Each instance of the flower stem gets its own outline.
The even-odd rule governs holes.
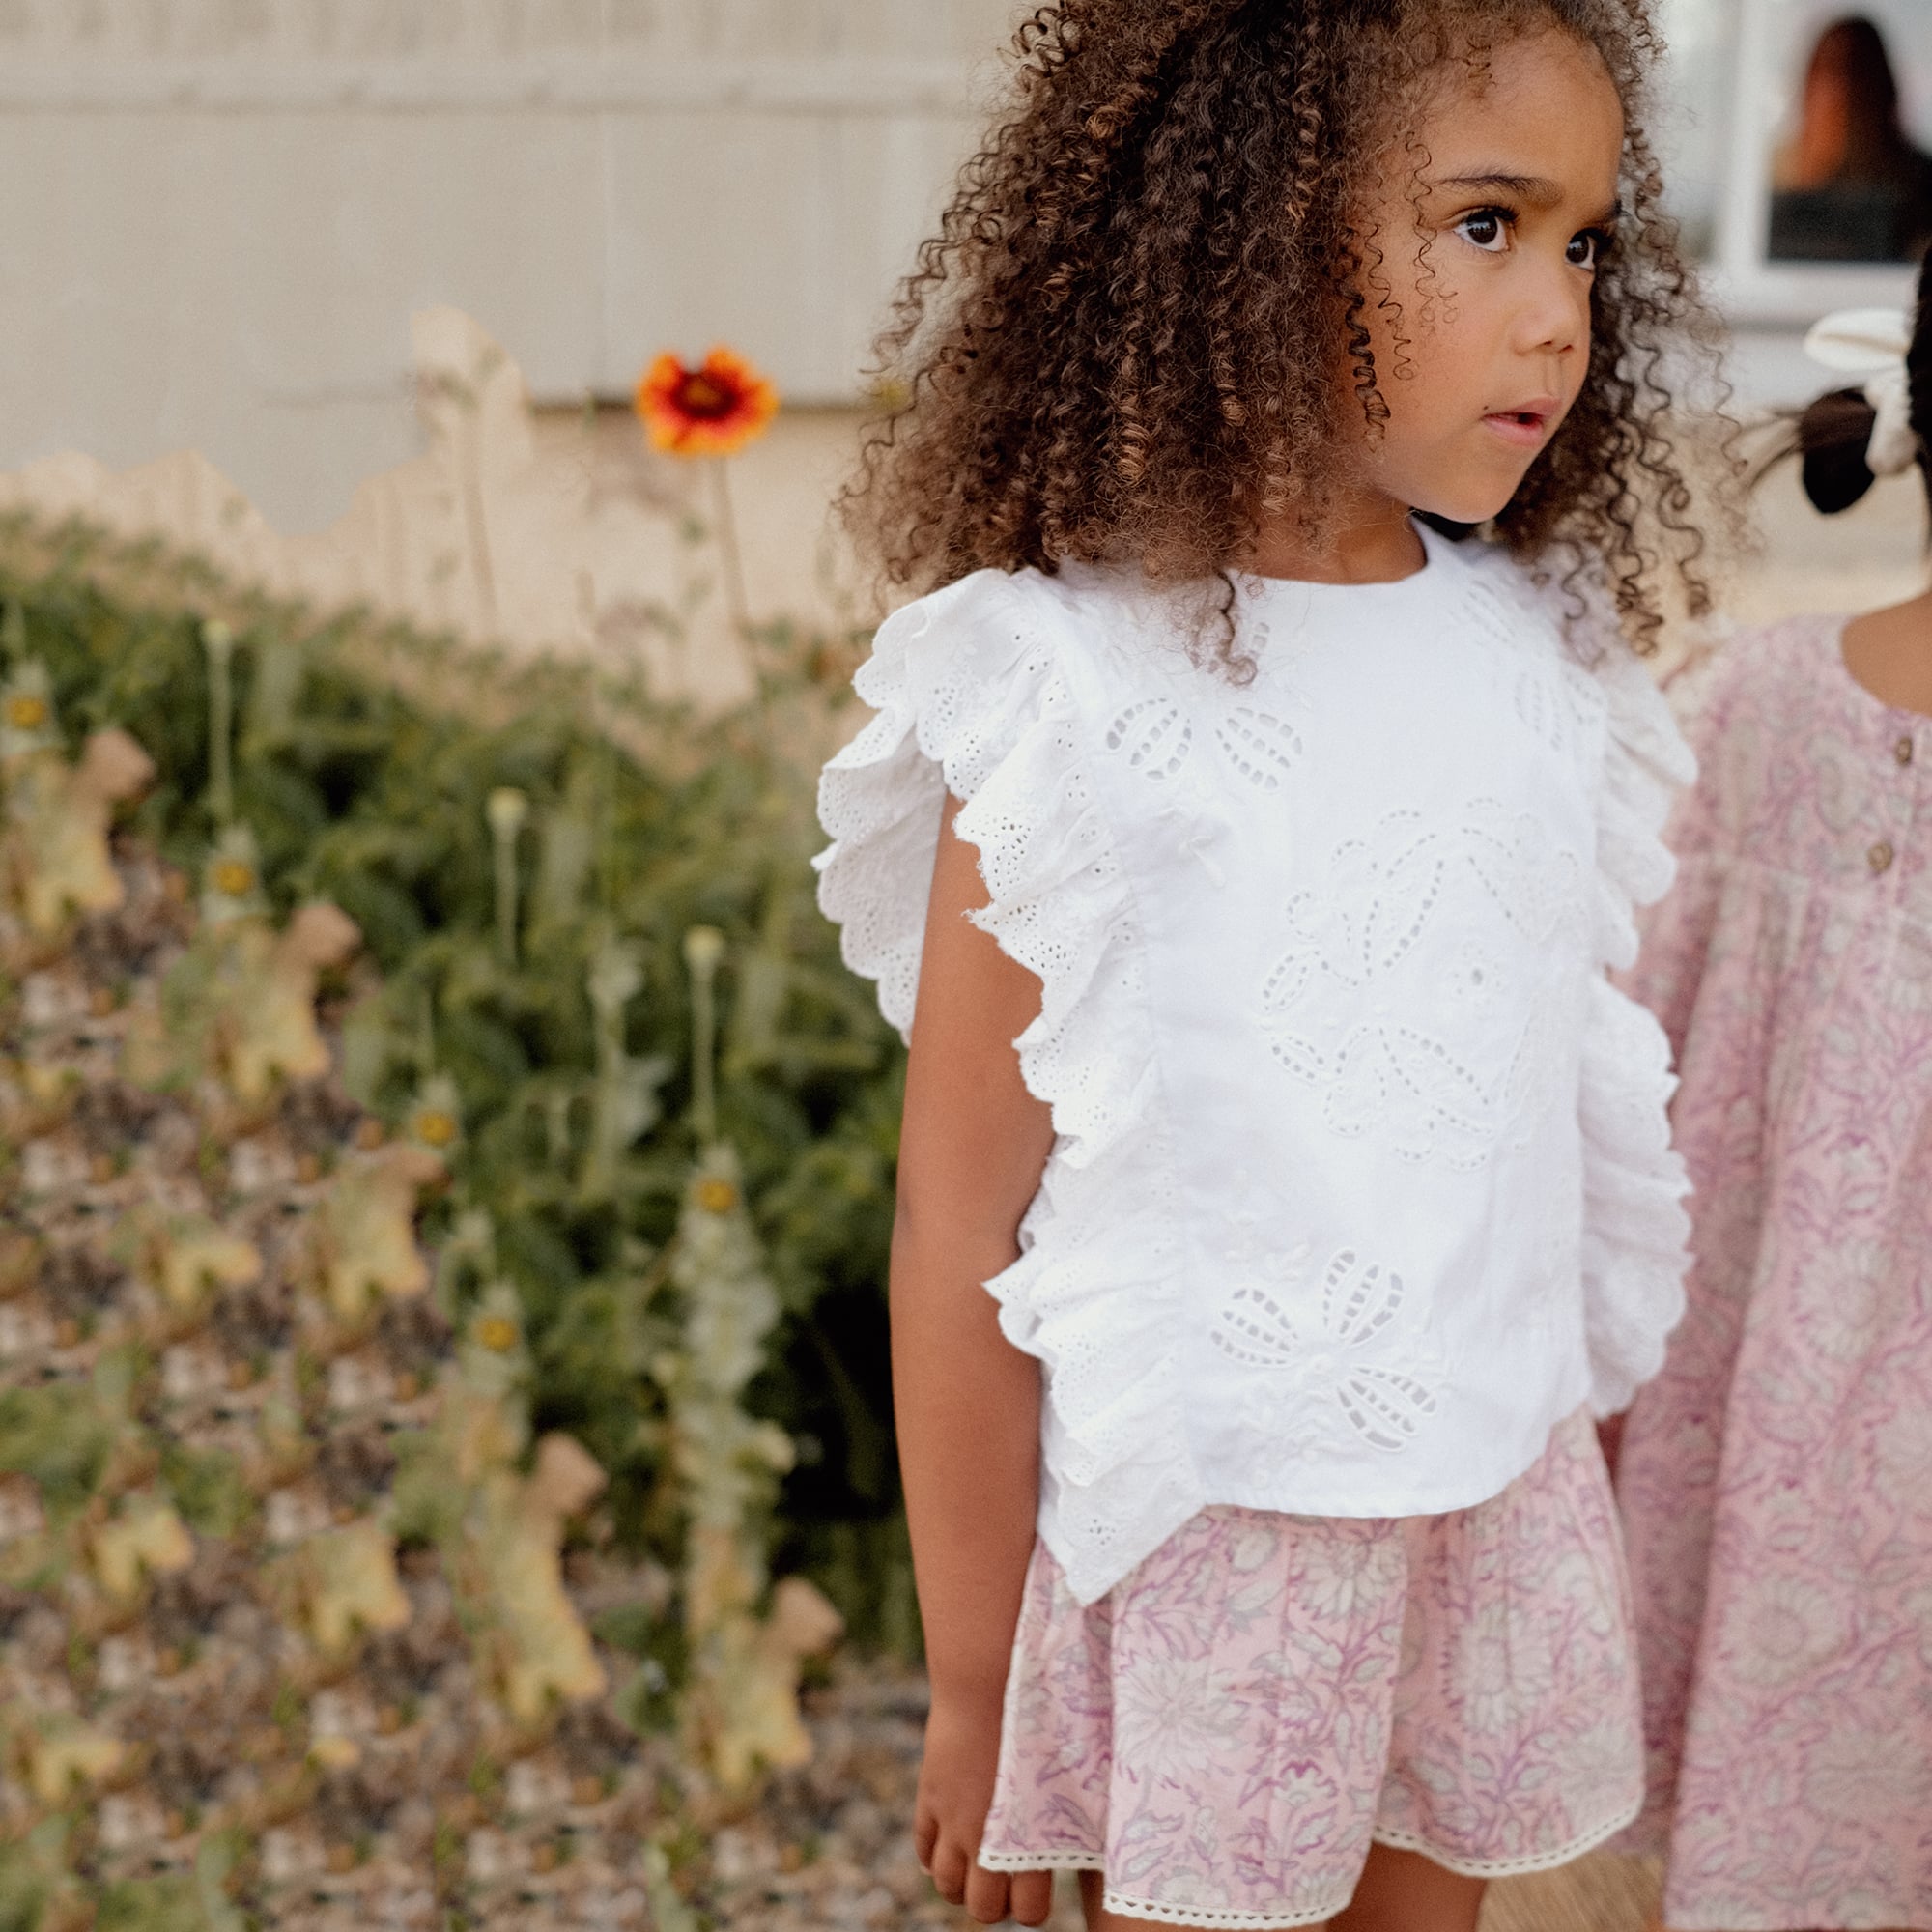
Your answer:
[[[232,745],[233,725],[232,664],[234,640],[230,628],[218,619],[210,619],[202,625],[202,639],[209,666],[209,808],[217,824],[225,827],[233,817]]]
[[[740,549],[727,469],[727,460],[720,456],[712,461],[718,537],[723,561],[727,603],[734,625],[741,634],[749,629],[750,619]]]
[[[499,955],[505,965],[514,968],[517,963],[519,931],[517,840],[529,810],[525,794],[513,787],[498,787],[490,794],[486,804],[486,814],[493,839],[495,867],[495,894]]]
[[[716,1048],[717,1019],[715,990],[716,977],[724,950],[724,936],[714,928],[696,925],[685,934],[684,953],[692,983],[693,1010],[693,1120],[700,1147],[708,1147],[717,1137],[716,1083]]]

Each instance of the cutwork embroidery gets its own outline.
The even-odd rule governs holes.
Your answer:
[[[1115,720],[1105,735],[1109,751],[1124,752],[1130,767],[1155,781],[1171,781],[1179,775],[1192,749],[1193,731],[1178,700],[1156,697],[1142,700],[1127,707]]]
[[[1549,944],[1571,920],[1580,923],[1583,901],[1581,867],[1575,853],[1549,846],[1542,824],[1526,810],[1512,817],[1496,800],[1478,800],[1470,809],[1463,831],[1463,849],[1470,866],[1509,923],[1538,947]]]
[[[1262,1024],[1274,1059],[1294,1078],[1323,1091],[1324,1115],[1334,1132],[1351,1138],[1379,1133],[1398,1155],[1418,1163],[1437,1156],[1458,1168],[1481,1165],[1509,1122],[1532,1122],[1558,1045],[1547,998],[1531,1001],[1519,1027],[1498,1040],[1492,1025],[1487,1062],[1461,1055],[1419,1020],[1435,1008],[1502,1013],[1510,987],[1496,952],[1460,934],[1432,943],[1431,928],[1453,868],[1467,866],[1515,943],[1502,942],[1503,954],[1580,934],[1584,916],[1581,867],[1575,854],[1552,845],[1531,813],[1512,814],[1495,800],[1478,799],[1453,832],[1430,831],[1416,811],[1392,812],[1366,840],[1349,840],[1335,850],[1322,885],[1294,895],[1286,911],[1294,945],[1270,967],[1261,989]],[[1372,996],[1386,987],[1392,997],[1361,1014],[1359,1001],[1322,1001],[1321,991]],[[1324,1025],[1341,1037],[1322,1039]]]
[[[1215,736],[1233,770],[1248,783],[1264,793],[1276,791],[1303,753],[1303,742],[1297,729],[1274,714],[1249,705],[1240,705],[1215,726]]]
[[[1211,1333],[1216,1347],[1234,1363],[1290,1380],[1308,1401],[1334,1403],[1359,1438],[1371,1447],[1391,1453],[1406,1448],[1436,1409],[1436,1393],[1412,1347],[1406,1369],[1373,1360],[1378,1341],[1396,1324],[1406,1297],[1403,1277],[1347,1247],[1337,1251],[1326,1265],[1321,1285],[1319,1320],[1305,1338],[1285,1303],[1301,1285],[1309,1252],[1305,1245],[1279,1263],[1280,1296],[1252,1281],[1235,1290],[1221,1309]]]
[[[1258,792],[1277,792],[1302,757],[1305,743],[1299,730],[1276,712],[1251,703],[1238,703],[1212,721],[1209,732],[1234,774]],[[1129,768],[1159,783],[1179,779],[1195,745],[1195,729],[1188,708],[1179,698],[1164,696],[1139,699],[1118,713],[1104,733],[1108,751],[1125,755]],[[1219,691],[1209,694],[1205,702],[1215,705],[1221,698]]]

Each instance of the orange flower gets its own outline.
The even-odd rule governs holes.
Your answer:
[[[635,407],[654,448],[680,456],[722,456],[735,453],[764,432],[779,409],[778,391],[769,380],[744,358],[723,346],[714,348],[699,367],[689,368],[670,353],[660,355],[644,373],[636,390]]]

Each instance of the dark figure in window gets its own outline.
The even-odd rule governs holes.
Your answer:
[[[1918,259],[1932,239],[1932,158],[1912,144],[1901,126],[1897,86],[1883,37],[1870,19],[1858,15],[1835,22],[1820,37],[1806,71],[1798,135],[1777,156],[1769,251],[1772,259],[1879,262]]]

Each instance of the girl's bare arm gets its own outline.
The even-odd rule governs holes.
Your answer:
[[[1017,1226],[1037,1186],[1054,1137],[1048,1109],[1025,1090],[1012,1041],[1039,1010],[1039,982],[964,917],[987,900],[973,851],[952,832],[958,802],[948,799],[935,868],[909,1063],[891,1269],[892,1348],[896,1426],[933,1696],[916,1819],[917,1849],[942,1893],[988,1923],[1008,1916],[1038,1924],[1051,1904],[1047,1874],[989,1875],[974,1864],[994,1781],[1005,1679],[1036,1525],[1040,1389],[1037,1363],[999,1333],[996,1305],[982,1285],[1017,1258]]]

